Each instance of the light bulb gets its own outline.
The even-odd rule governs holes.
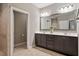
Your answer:
[[[58,12],[63,13],[69,12],[73,10],[74,10],[74,6],[72,5],[68,5],[70,6],[66,6],[59,9]]]
[[[41,16],[49,16],[49,13],[45,12],[41,13]]]
[[[71,9],[72,7],[70,4],[69,8]]]

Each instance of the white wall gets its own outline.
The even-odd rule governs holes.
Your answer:
[[[4,24],[4,29],[5,29],[5,31],[3,31],[3,33],[5,32],[6,34],[5,35],[6,37],[5,37],[5,41],[3,40],[3,50],[4,50],[4,52],[7,55],[8,51],[9,51],[9,48],[8,47],[10,47],[9,41],[12,40],[10,38],[11,37],[11,34],[10,33],[11,30],[10,30],[10,22],[11,22],[11,17],[10,16],[12,15],[10,14],[10,8],[12,6],[23,10],[29,12],[30,15],[30,19],[28,20],[29,23],[28,23],[28,29],[30,30],[28,31],[28,38],[29,38],[29,47],[33,47],[34,46],[34,34],[36,31],[39,31],[39,14],[41,14],[39,13],[39,9],[30,3],[17,3],[17,4],[2,4],[3,5],[3,14],[2,14],[3,15],[2,18],[4,18],[2,19],[5,23],[3,23]],[[4,19],[4,20],[3,20]],[[3,26],[2,26],[3,27]],[[6,31],[6,32],[5,31]],[[9,53],[10,53],[10,52]]]

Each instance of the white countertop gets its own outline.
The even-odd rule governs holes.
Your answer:
[[[68,36],[77,37],[78,37],[77,33],[65,32],[52,32],[54,33],[48,32],[36,32],[34,33],[45,34],[56,35]]]

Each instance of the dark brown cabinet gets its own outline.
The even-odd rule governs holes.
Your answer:
[[[78,55],[78,37],[74,37],[70,36],[72,37],[68,36],[56,35],[40,34],[35,34],[35,40],[36,46],[44,47],[45,48],[56,51],[63,53],[67,55],[71,55],[76,56]]]
[[[35,42],[37,46],[47,47],[46,46],[46,35],[40,34],[36,34],[35,37]]]
[[[46,35],[41,34],[40,36],[42,36],[40,38],[41,42],[41,46],[44,47],[46,47]]]
[[[55,42],[54,47],[55,45],[54,49],[57,51],[63,52],[63,38],[65,37],[57,36],[56,37],[55,41],[54,44]]]
[[[38,34],[36,34],[35,37],[35,42],[37,46],[41,46],[41,38],[40,40],[41,36]]]
[[[78,56],[78,41],[77,37],[68,37],[62,40],[64,41],[63,45],[63,53],[64,51],[67,55],[67,52],[70,56],[71,54],[76,56],[77,54]]]
[[[52,49],[54,49],[54,46],[55,36],[50,35],[46,35],[46,40],[47,48]]]

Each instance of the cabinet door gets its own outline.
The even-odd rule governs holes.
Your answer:
[[[76,37],[65,37],[63,45],[64,47],[64,52],[67,54],[72,55],[76,55],[77,57],[78,53],[78,38]]]
[[[41,38],[40,34],[35,34],[35,43],[37,46],[41,46],[41,43],[40,36]]]
[[[54,48],[56,51],[63,52],[63,41],[64,37],[60,36],[56,36],[55,43],[54,41],[55,45],[54,46],[56,47]]]
[[[40,44],[42,47],[46,47],[46,35],[45,34],[41,34],[40,37],[41,44]]]
[[[53,35],[48,35],[47,38],[47,48],[48,48],[53,50],[54,48],[54,44],[55,36]]]

